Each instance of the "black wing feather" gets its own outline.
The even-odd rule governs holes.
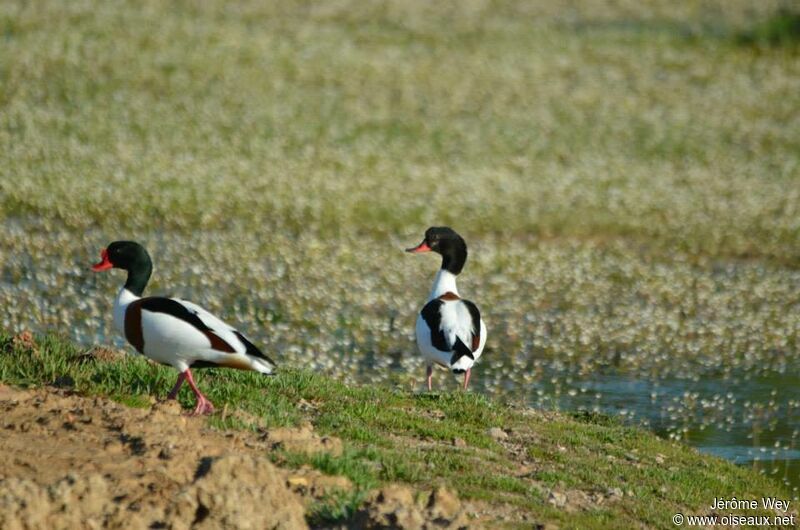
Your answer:
[[[440,310],[441,306],[444,302],[438,299],[434,299],[426,304],[421,311],[421,315],[430,329],[431,337],[431,344],[437,349],[444,352],[452,351],[448,345],[444,334],[441,328],[441,315]]]
[[[148,297],[141,300],[141,308],[156,313],[165,313],[182,320],[188,323],[204,334],[209,339],[212,348],[222,352],[235,353],[235,348],[216,334],[214,330],[205,324],[196,313],[177,301],[166,297]]]
[[[476,351],[480,344],[480,338],[481,326],[480,328],[481,316],[479,310],[474,303],[465,299],[460,300],[466,305],[471,316],[473,332],[472,346],[471,351]]]
[[[247,354],[256,357],[264,359],[273,365],[277,364],[271,359],[267,356],[241,333],[235,330],[233,332],[240,341],[245,345]]]
[[[169,314],[186,322],[201,331],[214,331],[201,320],[197,314],[191,311],[186,307],[175,300],[163,297],[148,297],[141,300],[141,308],[152,312]]]

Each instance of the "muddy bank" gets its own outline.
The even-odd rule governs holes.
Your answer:
[[[21,390],[0,385],[0,442],[4,449],[0,454],[0,526],[6,530],[91,528],[96,529],[134,528],[195,529],[231,528],[244,529],[306,529],[308,505],[332,492],[349,490],[353,487],[346,477],[325,475],[309,468],[283,469],[270,462],[270,452],[282,447],[297,452],[341,452],[341,440],[317,435],[311,425],[260,432],[221,432],[207,428],[204,419],[185,416],[176,402],[154,404],[146,409],[129,408],[104,398],[87,398],[56,389]],[[420,493],[404,486],[389,486],[369,494],[361,510],[347,526],[362,528],[472,528],[478,525],[467,518],[465,508],[453,493],[443,489]]]

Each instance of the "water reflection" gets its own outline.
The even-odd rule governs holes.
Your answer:
[[[619,373],[599,373],[586,377],[567,377],[551,372],[532,385],[528,401],[536,407],[552,407],[563,410],[592,410],[620,417],[629,423],[643,426],[666,438],[682,440],[704,452],[728,459],[740,465],[750,465],[783,481],[797,492],[800,485],[800,455],[797,420],[800,416],[800,378],[796,369],[785,373],[734,373],[723,376],[707,375],[693,379],[684,379],[664,377],[650,379]]]

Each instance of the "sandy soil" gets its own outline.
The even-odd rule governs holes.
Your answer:
[[[352,486],[347,478],[323,475],[307,467],[299,470],[282,469],[270,463],[269,452],[279,445],[295,451],[341,452],[341,442],[335,438],[318,436],[310,425],[261,433],[247,432],[221,432],[206,428],[204,420],[185,416],[176,402],[154,404],[148,409],[129,408],[103,398],[87,398],[56,389],[21,390],[0,385],[0,527],[6,530],[95,528],[192,529],[232,528],[243,529],[307,529],[305,514],[309,504],[336,489],[349,490]],[[471,528],[478,525],[466,518],[465,508],[452,493],[442,489],[421,494],[404,486],[388,486],[371,494],[348,528]]]

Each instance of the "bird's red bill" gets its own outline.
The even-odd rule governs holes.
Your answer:
[[[432,250],[427,244],[426,241],[424,241],[421,243],[416,247],[406,249],[406,252],[413,253],[428,252]]]
[[[113,265],[108,257],[108,252],[106,248],[101,251],[101,262],[97,263],[92,266],[92,271],[97,272],[107,270],[113,267]]]

